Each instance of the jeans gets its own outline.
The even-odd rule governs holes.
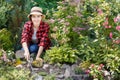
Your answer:
[[[30,54],[31,53],[37,53],[39,48],[40,47],[36,44],[30,44],[32,45],[28,46]],[[24,50],[23,47],[22,50]]]

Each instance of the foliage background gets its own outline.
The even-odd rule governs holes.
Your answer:
[[[120,31],[120,0],[110,0],[112,1],[106,0],[1,0],[0,3],[0,33],[0,49],[8,50],[12,50],[15,51],[21,48],[20,41],[21,31],[24,23],[28,20],[27,16],[32,6],[39,6],[43,8],[44,13],[46,17],[45,21],[49,23],[51,28],[50,33],[50,37],[52,41],[53,45],[50,50],[47,51],[44,57],[45,61],[49,63],[74,63],[79,59],[83,62],[79,65],[85,65],[84,67],[88,68],[91,64],[97,64],[95,65],[103,64],[105,65],[105,69],[111,72],[114,78],[119,79],[120,69],[120,50],[119,52],[120,46],[119,47],[120,39],[120,35],[119,37]]]

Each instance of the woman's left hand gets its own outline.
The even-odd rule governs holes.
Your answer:
[[[43,59],[41,58],[36,57],[36,60],[44,62],[43,61]]]

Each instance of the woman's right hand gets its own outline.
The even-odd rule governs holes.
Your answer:
[[[26,60],[28,61],[30,58],[30,53],[29,52],[25,52],[24,55]]]
[[[30,59],[30,55],[27,44],[26,42],[23,42],[22,45],[25,52],[24,53],[25,59],[28,61]]]

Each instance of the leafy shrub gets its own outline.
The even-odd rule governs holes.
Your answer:
[[[46,13],[48,10],[51,14],[53,12],[51,11],[55,9],[56,11],[57,3],[58,1],[62,1],[63,0],[34,0],[33,3],[32,7],[33,6],[39,6],[43,8],[43,12]]]
[[[45,75],[44,80],[55,80],[55,74],[51,74],[46,76]]]
[[[106,61],[106,65],[109,70],[110,67],[110,71],[112,74],[112,76],[117,78],[118,77],[119,79],[120,67],[120,57],[119,59],[120,55],[118,54],[107,54],[104,60]]]
[[[8,15],[10,14],[8,14],[11,9],[12,9],[12,5],[8,3],[3,0],[1,0],[0,3],[0,29],[6,27],[6,23],[8,20]]]
[[[13,63],[11,63],[10,61],[5,61],[0,59],[0,80],[27,80],[28,79],[30,80],[30,77],[29,77],[30,71],[26,69],[26,70],[23,68],[23,69],[18,69],[13,66]],[[11,64],[10,63],[11,63]],[[12,64],[12,65],[11,64]],[[11,65],[11,66],[10,66]]]
[[[13,43],[11,39],[13,38],[11,38],[11,34],[7,29],[3,28],[5,29],[1,29],[0,32],[0,48],[3,48],[5,50],[13,49]]]
[[[8,25],[7,23],[6,26],[7,24],[7,29],[11,32],[13,39],[12,40],[14,44],[13,46],[14,50],[16,50],[20,49],[21,45],[20,44],[21,34],[23,25],[26,20],[28,20],[27,16],[31,8],[31,2],[32,4],[31,0],[10,0],[6,2],[9,3],[13,6],[13,7],[9,13]]]
[[[19,70],[9,66],[10,67],[6,66],[8,67],[3,66],[5,67],[1,67],[0,70],[1,70],[0,75],[0,77],[1,75],[0,80],[12,80],[10,79],[15,80],[29,80],[27,79],[32,80],[29,76],[29,73],[31,72],[24,70],[26,69]]]
[[[95,79],[100,80],[104,80],[104,65],[102,64],[99,65],[91,64],[89,68],[90,69],[85,72],[89,73],[93,78],[93,80],[97,80]]]
[[[120,10],[119,12],[120,6],[120,1],[118,0],[110,0],[112,1],[104,0],[73,0],[75,1],[69,0],[64,0],[66,1],[59,2],[59,6],[57,7],[58,11],[55,11],[53,14],[52,19],[49,20],[51,28],[51,38],[54,39],[55,43],[56,46],[60,46],[65,44],[69,44],[72,48],[74,48],[78,49],[79,53],[79,57],[83,59],[85,61],[90,61],[90,63],[98,63],[96,64],[104,63],[106,67],[108,62],[107,60],[111,60],[109,59],[104,60],[106,58],[108,54],[117,55],[119,54],[119,47],[120,41],[119,37],[120,27]],[[116,66],[114,70],[115,73],[118,68],[119,71],[118,65],[112,65]],[[112,67],[109,69],[113,70]],[[120,58],[118,55],[118,59]],[[118,73],[120,72],[118,71],[117,71]]]
[[[55,43],[54,45],[57,46],[67,44],[71,45],[72,49],[73,48],[77,47],[75,46],[79,44],[79,39],[76,37],[80,37],[78,36],[80,35],[75,32],[74,31],[74,27],[80,26],[80,28],[82,29],[81,27],[84,27],[79,24],[83,24],[81,22],[80,16],[78,15],[76,15],[78,11],[76,9],[78,8],[74,5],[71,5],[72,2],[60,1],[62,2],[59,2],[57,9],[57,11],[53,11],[53,15],[52,15],[50,20],[47,21],[50,23],[51,29],[51,35],[50,35],[53,40]],[[74,1],[73,3],[75,3]],[[48,15],[49,17],[49,14]]]
[[[46,51],[46,53],[44,57],[45,61],[51,63],[49,64],[56,63],[72,63],[76,62],[77,58],[76,53],[77,55],[77,50],[75,50],[69,47],[69,46],[64,45],[59,47],[54,46],[56,47],[51,47],[51,49]]]
[[[89,27],[88,32],[91,32],[85,36],[84,35],[80,35],[79,38],[83,42],[82,45],[78,45],[78,48],[80,52],[81,58],[86,61],[91,61],[93,63],[105,63],[105,65],[110,71],[119,73],[119,67],[118,69],[119,64],[113,64],[117,61],[114,59],[110,59],[112,58],[115,58],[116,54],[118,57],[118,62],[120,57],[118,56],[119,54],[119,42],[120,44],[119,36],[120,18],[119,14],[120,4],[119,6],[120,1],[118,0],[110,0],[112,1],[104,0],[85,0],[81,6],[79,8],[81,11],[82,17],[81,17],[84,22],[86,22]],[[111,65],[111,60],[113,60],[112,64]],[[111,56],[107,57],[109,56],[107,55],[112,55],[112,57]],[[113,67],[114,65],[114,69]]]

